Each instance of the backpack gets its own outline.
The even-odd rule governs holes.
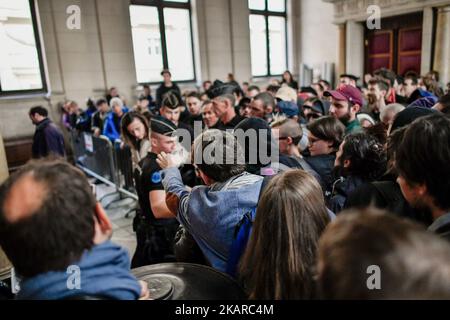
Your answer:
[[[254,221],[256,216],[257,205],[254,208],[245,214],[238,224],[235,229],[234,235],[234,239],[232,243],[230,248],[229,255],[227,263],[226,273],[235,278],[237,273],[237,267],[242,256],[246,248],[251,234]],[[264,189],[270,181],[273,176],[265,176],[261,186],[259,197],[260,199]]]

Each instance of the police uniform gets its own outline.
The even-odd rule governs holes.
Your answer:
[[[174,262],[175,258],[173,248],[175,235],[177,231],[179,224],[176,219],[156,219],[152,211],[149,196],[150,191],[164,190],[162,183],[161,168],[156,161],[158,155],[150,151],[146,157],[141,160],[140,165],[142,171],[140,175],[135,177],[140,207],[140,211],[136,216],[134,223],[134,227],[137,238],[137,248],[132,260],[132,268],[159,263],[170,262]],[[161,117],[154,117],[150,123],[152,132],[170,136],[176,131],[176,127],[169,121]]]

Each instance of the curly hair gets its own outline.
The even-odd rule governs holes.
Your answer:
[[[345,160],[350,160],[350,166],[345,170],[348,174],[362,177],[364,179],[371,181],[381,176],[386,171],[386,150],[376,137],[364,132],[358,132],[360,133],[349,134],[344,140],[343,151],[341,159],[341,163]]]

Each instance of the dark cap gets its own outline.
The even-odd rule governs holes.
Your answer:
[[[231,83],[223,83],[223,82],[219,80],[215,80],[213,84],[207,92],[208,97],[212,100],[214,98],[228,94],[233,94],[238,88],[235,84]]]
[[[299,112],[299,108],[296,103],[295,103],[291,101],[280,101],[279,103],[278,101],[277,107],[281,113],[285,115],[290,118],[295,117],[293,116],[298,116]]]
[[[349,85],[341,85],[335,90],[325,91],[323,96],[330,96],[339,101],[346,101],[351,102],[360,106],[363,106],[363,97],[361,92],[359,89]]]
[[[324,115],[328,114],[328,112],[330,108],[330,104],[328,101],[319,99],[317,99],[313,102],[312,106],[305,106],[304,104],[303,108],[309,108],[311,109],[315,112]]]
[[[160,116],[154,116],[150,121],[150,123],[151,131],[155,133],[161,134],[167,136],[173,136],[176,130],[177,130],[177,126],[167,119]]]
[[[421,117],[422,117],[438,112],[433,109],[428,108],[420,106],[413,106],[405,109],[397,114],[392,124],[391,129],[391,133],[395,131],[397,129],[401,128],[410,124],[415,120]]]
[[[351,79],[355,81],[358,81],[359,79],[360,78],[356,76],[351,74],[344,74],[340,75],[340,78],[342,78],[346,77]]]
[[[438,98],[435,96],[426,96],[428,97],[421,98],[416,100],[407,107],[408,108],[412,107],[417,106],[428,108],[431,108],[438,103]]]
[[[301,87],[300,92],[303,93],[309,93],[315,95],[313,96],[318,96],[317,91],[313,88],[310,86],[306,87]]]

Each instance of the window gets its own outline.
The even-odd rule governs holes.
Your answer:
[[[252,73],[254,77],[281,75],[287,68],[287,42],[286,23],[287,19],[286,10],[286,0],[248,0],[250,11],[250,26]]]
[[[174,81],[195,81],[195,74],[191,20],[191,6],[189,0],[134,0],[130,6],[130,17],[137,78],[137,83],[152,83],[161,81],[160,72],[164,69],[170,69]]]
[[[0,95],[10,95],[20,93],[46,92],[46,85],[42,57],[38,34],[34,3],[34,0],[0,0]]]

